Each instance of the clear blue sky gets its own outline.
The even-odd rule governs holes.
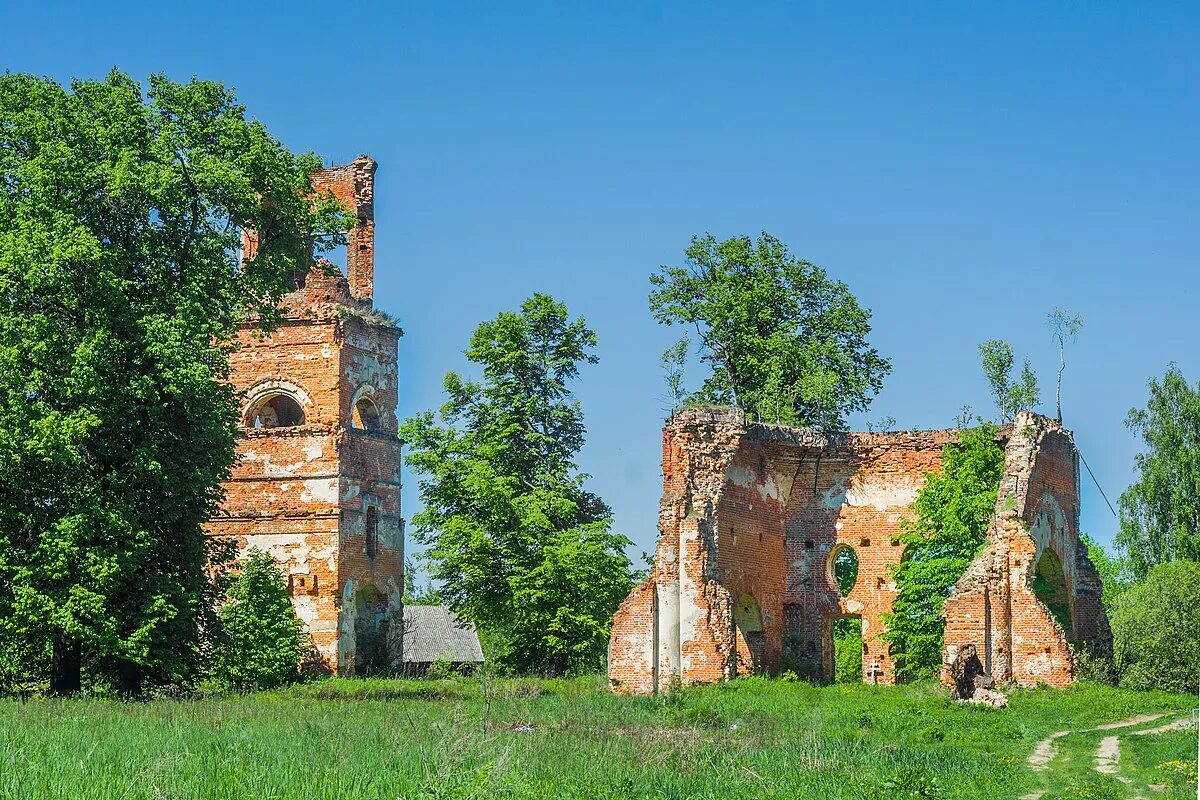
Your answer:
[[[962,404],[991,413],[975,350],[980,340],[1003,336],[1035,361],[1051,414],[1055,355],[1042,319],[1055,304],[1074,308],[1087,318],[1064,381],[1064,416],[1113,502],[1130,480],[1136,443],[1122,422],[1130,406],[1144,403],[1146,380],[1176,360],[1193,383],[1200,378],[1197,320],[1200,255],[1200,6],[1150,3],[859,4],[852,13],[833,4],[667,3],[333,3],[147,4],[42,2],[6,6],[0,31],[4,67],[58,77],[101,77],[113,64],[141,78],[154,71],[222,80],[288,145],[341,163],[364,151],[377,158],[377,304],[403,319],[401,415],[438,405],[442,373],[466,366],[461,352],[474,325],[537,290],[555,294],[598,330],[600,364],[585,371],[578,385],[590,432],[582,463],[638,550],[651,548],[657,519],[662,388],[656,357],[673,338],[646,311],[647,277],[659,264],[678,262],[691,235],[708,231],[720,236],[768,230],[842,280],[874,311],[873,342],[895,365],[869,417],[895,416],[901,427],[947,427]],[[1107,543],[1116,523],[1085,474],[1082,528]],[[416,480],[407,474],[407,513],[417,507]]]

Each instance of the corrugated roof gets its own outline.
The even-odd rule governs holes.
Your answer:
[[[480,663],[484,660],[477,633],[472,623],[459,620],[447,606],[404,605],[403,662],[408,663],[430,663],[438,661],[448,661],[454,663]]]

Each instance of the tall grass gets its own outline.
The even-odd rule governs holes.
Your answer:
[[[0,798],[266,798],[316,800],[343,798],[744,798],[1014,798],[1041,784],[1023,763],[1035,743],[1053,730],[1089,726],[1146,711],[1186,714],[1194,699],[1158,693],[1134,693],[1101,686],[1015,692],[1005,711],[952,703],[938,686],[817,685],[746,678],[729,684],[687,689],[659,699],[611,696],[599,678],[560,680],[458,678],[453,680],[334,679],[248,696],[216,696],[133,704],[104,700],[0,701]],[[1186,763],[1195,754],[1182,737],[1138,745],[1165,749],[1145,755],[1146,761]]]

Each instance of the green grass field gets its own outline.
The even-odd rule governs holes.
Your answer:
[[[598,679],[548,680],[462,678],[448,681],[331,679],[258,695],[128,703],[106,700],[0,700],[0,798],[291,798],[317,800],[340,798],[754,798],[1017,798],[1042,790],[1044,798],[1196,797],[1196,730],[1122,737],[1117,776],[1100,776],[1092,767],[1101,732],[1074,733],[1057,740],[1058,754],[1041,773],[1025,763],[1038,741],[1057,730],[1082,730],[1147,712],[1167,715],[1142,729],[1190,715],[1195,697],[1131,692],[1089,684],[1066,690],[1016,690],[1004,711],[951,703],[942,688],[929,684],[898,687],[832,686],[754,679],[680,691],[667,698],[623,698],[610,695]]]

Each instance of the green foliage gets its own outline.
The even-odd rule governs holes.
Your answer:
[[[1001,422],[1010,422],[1019,411],[1035,408],[1040,403],[1040,395],[1035,374],[1028,359],[1024,363],[1020,376],[1014,382],[1012,375],[1014,356],[1011,345],[1003,340],[989,340],[980,344],[979,348],[982,368],[996,402]]]
[[[988,525],[995,511],[999,485],[1004,469],[1004,452],[996,442],[997,427],[989,424],[963,431],[960,442],[944,446],[941,472],[930,473],[910,508],[916,517],[904,522],[901,540],[907,550],[894,570],[897,592],[892,614],[886,615],[887,630],[883,638],[891,644],[899,678],[912,679],[933,674],[941,666],[943,635],[942,607],[952,588],[986,540]]]
[[[443,601],[440,594],[431,582],[427,582],[422,586],[418,586],[417,579],[420,569],[413,558],[406,558],[404,564],[404,586],[403,605],[441,605]]]
[[[1103,585],[1102,602],[1106,610],[1111,614],[1120,596],[1133,582],[1133,577],[1129,569],[1128,561],[1119,555],[1110,555],[1104,547],[1090,538],[1087,534],[1081,533],[1080,538],[1087,550],[1088,556],[1100,577]]]
[[[1058,420],[1062,422],[1061,390],[1062,376],[1066,368],[1065,349],[1067,341],[1074,343],[1084,326],[1084,321],[1082,316],[1064,308],[1056,307],[1047,314],[1046,324],[1059,351],[1059,366],[1056,378],[1056,407]]]
[[[837,619],[834,623],[834,683],[857,683],[862,681],[862,618],[854,617]]]
[[[853,588],[857,581],[859,565],[856,553],[850,547],[843,547],[836,552],[834,560],[834,576],[840,591],[844,595],[848,595]]]
[[[1195,692],[1200,684],[1200,564],[1190,561],[1177,561],[1152,566],[1142,581],[1127,589],[1121,597],[1111,618],[1114,641],[1114,662],[1121,687],[1141,690],[1158,689],[1175,692]]]
[[[821,268],[790,254],[785,244],[764,232],[755,240],[742,235],[721,241],[710,235],[694,239],[685,252],[687,261],[684,267],[665,266],[651,278],[650,308],[660,323],[694,326],[700,338],[702,357],[711,367],[711,374],[694,398],[697,402],[739,406],[752,418],[772,423],[815,426],[828,429],[843,428],[846,413],[866,410],[892,365],[868,345],[870,311],[861,307],[844,283],[831,280]]]
[[[445,680],[330,678],[257,694],[194,697],[184,701],[156,700],[135,706],[114,702],[0,701],[0,760],[5,790],[10,797],[79,800],[198,798],[289,800],[428,797],[441,792],[476,798],[592,800],[751,798],[854,800],[941,796],[948,800],[1013,799],[1044,789],[1049,797],[1072,797],[1067,787],[1092,777],[1099,737],[1121,733],[1120,775],[1131,782],[1121,797],[1195,798],[1195,731],[1131,737],[1125,729],[1061,737],[1050,769],[1037,773],[1024,763],[1038,741],[1057,731],[1085,729],[1141,713],[1165,713],[1153,726],[1188,715],[1196,696],[1141,693],[1088,684],[1064,690],[1013,690],[1004,712],[949,701],[943,688],[927,683],[893,687],[848,684],[821,687],[804,682],[746,678],[716,685],[679,688],[655,699],[614,696],[601,675],[568,680],[450,678]],[[1169,784],[1167,791],[1153,792],[1146,784]]]
[[[270,319],[312,231],[344,230],[346,222],[333,199],[308,200],[316,157],[295,157],[267,133],[220,83],[193,80],[183,85],[152,75],[147,90],[116,70],[102,81],[74,81],[68,90],[51,80],[13,73],[0,76],[0,660],[38,680],[47,677],[52,650],[58,667],[51,680],[60,692],[78,689],[81,662],[164,680],[184,680],[198,669],[203,617],[216,592],[206,567],[224,561],[200,527],[218,508],[220,481],[229,475],[237,413],[223,343],[249,312]],[[238,269],[239,227],[259,229],[263,238],[257,256]]]
[[[573,459],[585,440],[582,413],[568,386],[582,363],[594,363],[595,336],[582,319],[570,320],[566,307],[545,294],[533,294],[517,312],[504,312],[476,328],[466,355],[483,369],[482,381],[475,383],[450,372],[443,383],[448,397],[437,418],[429,411],[406,421],[400,434],[409,444],[408,463],[422,476],[419,483],[424,509],[413,518],[417,539],[429,546],[427,558],[445,601],[461,616],[476,622],[489,655],[514,670],[558,673],[601,665],[613,613],[631,588],[630,563],[623,550],[629,540],[609,530],[611,512],[599,497],[587,491]]]
[[[685,334],[660,355],[660,363],[667,389],[665,398],[671,414],[678,410],[687,400],[684,388],[684,381],[687,355],[690,344],[690,338]]]
[[[1116,538],[1133,574],[1140,578],[1154,565],[1180,559],[1200,562],[1200,386],[1191,387],[1177,366],[1171,364],[1161,382],[1153,378],[1149,384],[1150,394],[1146,409],[1131,409],[1126,424],[1141,437],[1145,450],[1134,457],[1137,479],[1122,495],[1119,501],[1121,525]]]
[[[286,588],[286,579],[274,558],[261,550],[251,549],[218,614],[220,627],[212,659],[211,675],[221,684],[239,692],[273,688],[289,683],[297,677],[304,637],[302,624],[296,617]]]

